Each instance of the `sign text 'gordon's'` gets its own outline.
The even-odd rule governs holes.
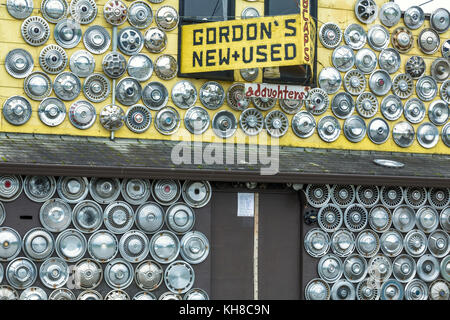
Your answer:
[[[284,66],[305,64],[305,60],[303,56],[303,43],[302,20],[301,15],[290,15],[214,22],[186,25],[182,26],[181,55],[181,73],[205,72],[248,68]]]

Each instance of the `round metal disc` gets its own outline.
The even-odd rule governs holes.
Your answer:
[[[13,17],[17,19],[24,19],[30,16],[34,8],[33,7],[33,0],[27,0],[23,1],[15,0],[7,0],[6,3],[6,7],[8,11],[9,14]]]
[[[383,69],[389,73],[392,74],[399,70],[401,64],[401,60],[400,55],[396,49],[391,48],[387,48],[382,50],[378,58],[379,64],[381,69]]]
[[[414,129],[410,123],[403,121],[402,122],[396,123],[393,128],[392,132],[392,136],[394,141],[398,146],[406,148],[407,147],[411,146],[415,139],[415,133]]]
[[[1,227],[0,230],[0,261],[9,261],[15,258],[20,252],[21,247],[22,243],[19,233],[15,230],[11,228],[7,227]]]
[[[69,289],[65,288],[60,288],[51,292],[48,299],[51,300],[76,300],[75,294]]]
[[[287,131],[289,127],[289,121],[286,115],[281,111],[277,110],[273,110],[266,115],[264,123],[265,123],[265,127],[270,136],[278,138],[284,135]]]
[[[81,82],[78,76],[71,72],[62,72],[56,76],[54,81],[53,88],[56,96],[62,100],[67,101],[73,100],[78,97],[81,91]]]
[[[286,113],[289,114],[294,114],[298,113],[303,106],[304,102],[304,98],[303,100],[281,99],[279,101],[281,109]]]
[[[103,300],[103,299],[102,295],[98,292],[94,290],[86,290],[82,292],[81,292],[78,297],[77,300]]]
[[[420,28],[423,24],[425,19],[425,15],[423,10],[421,7],[417,6],[412,6],[407,9],[404,13],[404,17],[403,17],[405,25],[409,28],[414,30]]]
[[[39,57],[39,63],[43,71],[50,74],[57,74],[66,68],[68,61],[67,54],[63,48],[55,44],[51,44],[44,47],[41,51]]]
[[[120,290],[113,290],[109,292],[106,295],[104,300],[130,300],[129,294],[124,291]]]
[[[342,32],[340,28],[337,24],[330,22],[326,23],[324,23],[321,27],[319,31],[319,37],[320,41],[324,47],[330,49],[335,48],[338,46],[342,39]]]
[[[435,53],[439,48],[440,42],[440,38],[438,33],[434,30],[430,28],[424,28],[420,33],[417,40],[419,47],[423,53],[424,53],[428,55]]]
[[[120,258],[116,258],[108,263],[105,268],[104,273],[105,280],[108,285],[109,286],[114,289],[124,289],[128,287],[132,283],[134,276],[134,270],[132,265],[128,262]]]
[[[442,209],[449,205],[450,205],[450,189],[444,188],[431,188],[428,193],[428,200],[433,207],[437,209]]]
[[[4,202],[10,202],[18,198],[22,192],[23,188],[23,181],[20,175],[2,175],[0,178],[0,200]]]
[[[365,74],[369,74],[369,73],[373,72],[377,64],[377,57],[374,51],[371,50],[367,48],[362,48],[356,53],[355,58],[355,64],[356,68]]]
[[[412,123],[419,123],[424,119],[425,115],[425,107],[424,103],[420,100],[416,98],[412,98],[407,101],[406,102],[404,106],[404,115],[407,120]]]
[[[10,285],[16,289],[25,289],[33,285],[37,278],[38,273],[36,265],[30,260],[26,258],[19,257],[10,262],[7,267],[5,272],[7,281]]]
[[[98,10],[95,0],[72,0],[70,4],[70,13],[72,18],[76,21],[81,24],[88,24],[94,21],[97,15]]]
[[[123,201],[113,201],[105,208],[103,217],[105,225],[110,231],[116,234],[122,234],[131,229],[134,222],[134,212],[132,207],[127,203]]]
[[[52,85],[50,77],[43,72],[37,71],[32,73],[27,76],[24,82],[24,89],[27,96],[34,100],[42,100],[48,96],[49,96],[52,90]],[[22,115],[22,113],[19,114]]]
[[[188,206],[182,203],[175,203],[168,208],[166,213],[165,220],[166,224],[170,230],[177,234],[183,234],[191,230],[195,223],[195,212]]]
[[[407,187],[404,192],[404,197],[406,204],[416,209],[418,209],[423,206],[424,206],[427,200],[427,192],[425,188],[421,187]]]
[[[417,95],[421,100],[425,101],[429,101],[433,99],[437,94],[438,89],[436,81],[430,76],[421,76],[423,77],[419,78],[416,84],[416,91]]]
[[[334,232],[342,226],[344,220],[342,210],[337,206],[333,204],[329,204],[320,208],[317,219],[319,224],[320,228],[327,232]]]
[[[450,39],[443,42],[441,48],[442,57],[447,58],[447,59],[450,58]]]
[[[114,234],[106,230],[99,230],[92,235],[89,239],[88,244],[88,252],[92,258],[99,262],[104,263],[111,261],[116,255],[118,251],[118,240]]]
[[[381,300],[403,300],[404,293],[404,289],[402,284],[396,280],[392,279],[387,280],[389,281],[384,282],[381,288],[381,297],[380,295]]]
[[[76,20],[72,19],[63,19],[56,24],[54,31],[54,36],[55,40],[61,47],[66,48],[72,48],[76,47],[81,40],[82,36],[81,26]]]
[[[426,284],[426,283],[421,280],[417,279],[414,279],[406,285],[404,294],[406,300],[428,300],[428,288]]]
[[[98,73],[93,73],[86,78],[83,85],[83,93],[87,99],[93,102],[101,102],[105,100],[109,95],[111,90],[110,83],[107,77],[102,74]]]
[[[419,208],[416,213],[416,224],[419,229],[426,233],[430,233],[436,229],[439,223],[439,215],[438,213],[433,207],[429,206],[424,206],[420,208]]]
[[[158,204],[154,202],[148,202],[143,204],[137,208],[136,213],[135,221],[138,228],[146,233],[151,234],[156,232],[160,230],[164,223],[164,216],[165,214],[163,208]]]
[[[391,227],[392,220],[391,213],[389,209],[381,205],[377,205],[377,206],[372,207],[368,215],[368,221],[371,228],[377,232],[381,233],[386,231],[387,230]]]
[[[142,204],[147,201],[150,196],[150,182],[145,179],[123,179],[121,186],[121,193],[124,199],[131,204],[138,205]]]
[[[90,180],[89,186],[89,190],[91,195],[94,200],[102,204],[106,204],[115,201],[118,197],[120,193],[120,183],[119,179],[115,178],[97,178],[95,177]]]
[[[208,295],[207,292],[202,289],[198,288],[192,288],[183,296],[183,300],[210,300]]]
[[[386,142],[388,140],[390,132],[389,125],[384,119],[380,118],[375,118],[370,121],[370,122],[367,129],[367,134],[369,138],[373,143],[378,144],[382,144]]]
[[[326,91],[320,88],[315,88],[313,89],[309,90],[307,99],[305,101],[305,109],[314,115],[320,115],[324,113],[328,108],[329,102],[329,98]],[[340,78],[340,73],[339,76]]]
[[[332,62],[335,68],[340,71],[343,72],[350,70],[354,65],[355,60],[355,56],[351,47],[346,45],[345,45],[335,48],[332,54]]]
[[[77,203],[73,209],[72,216],[72,221],[75,227],[80,231],[84,233],[91,233],[99,229],[103,222],[103,210],[101,206],[97,203],[91,200],[85,200]]]
[[[442,228],[443,229],[448,233],[450,233],[450,207],[447,207],[442,210],[440,214],[440,224]]]
[[[200,100],[205,107],[211,110],[214,110],[222,106],[225,98],[225,92],[222,86],[218,82],[212,81],[208,81],[202,85],[199,92],[199,96]],[[172,96],[174,93],[173,88],[172,90]],[[195,86],[194,89],[195,91]]]
[[[116,98],[118,102],[126,106],[131,106],[137,103],[141,98],[142,89],[141,85],[138,80],[130,77],[126,77],[121,79],[118,83],[116,87]]]
[[[417,79],[421,77],[425,72],[426,66],[424,59],[420,56],[411,56],[407,61],[405,65],[405,70],[413,79]]]
[[[353,254],[345,259],[343,265],[343,273],[346,279],[352,283],[356,283],[362,281],[366,277],[367,271],[367,264],[366,259],[361,256],[357,254]]]
[[[393,224],[395,228],[402,232],[408,232],[414,228],[416,222],[415,213],[413,208],[409,206],[401,205],[403,206],[399,206],[395,207],[395,209],[393,213]]]
[[[197,106],[189,108],[185,114],[184,120],[185,128],[190,132],[194,134],[201,134],[206,131],[209,127],[210,122],[210,118],[208,112],[203,107]]]
[[[318,208],[325,207],[323,206],[327,205],[331,198],[331,192],[330,187],[329,185],[309,184],[308,184],[305,191],[306,196],[308,204],[313,207]]]
[[[407,73],[403,74],[397,74],[394,78],[392,82],[392,90],[394,94],[398,97],[402,99],[405,99],[411,96],[413,92],[414,85],[412,77],[408,74]]]
[[[319,121],[317,127],[317,131],[321,139],[325,141],[326,142],[331,142],[335,141],[339,137],[341,130],[340,124],[339,122],[335,117],[331,116],[323,116]]]
[[[429,291],[429,295],[432,301],[433,300],[449,300],[450,298],[450,288],[448,283],[442,280],[437,280],[433,281],[430,286]]]
[[[62,19],[66,18],[66,17],[68,13],[68,8],[69,6],[66,0],[45,0],[41,2],[40,11],[45,19],[48,21],[52,23],[56,23]]]
[[[366,258],[370,258],[377,254],[380,248],[380,242],[378,234],[372,230],[368,229],[361,231],[358,235],[356,239],[356,248],[359,254]]]
[[[251,99],[245,96],[245,95],[244,91],[245,87],[243,83],[233,83],[228,89],[226,96],[228,105],[234,110],[238,111],[242,111],[248,108],[250,104]]]
[[[102,64],[103,72],[109,77],[113,79],[115,79],[121,77],[125,72],[127,68],[127,62],[125,58],[121,53],[114,51],[107,54],[103,57]]]
[[[52,127],[60,125],[64,121],[66,117],[66,108],[64,102],[57,98],[51,97],[46,97],[40,104],[38,110],[39,119],[45,124]]]
[[[127,69],[129,76],[139,81],[147,81],[151,76],[153,72],[153,63],[150,57],[144,54],[134,54],[129,58],[128,62]],[[139,0],[135,2],[140,2]]]
[[[393,268],[392,264],[391,259],[381,254],[377,254],[379,255],[374,256],[369,260],[368,265],[368,276],[381,283],[387,280],[392,274]]]
[[[32,57],[30,53],[23,49],[17,48],[8,52],[5,58],[5,68],[8,73],[15,78],[26,78],[32,71],[34,66],[34,62]]]
[[[357,204],[352,204],[345,209],[344,216],[344,224],[350,231],[354,232],[358,232],[364,229],[368,222],[368,213],[364,206]]]
[[[4,206],[3,203],[0,203],[0,226],[2,225],[5,220],[6,216],[6,211]]]
[[[70,225],[71,221],[72,210],[69,204],[63,200],[55,198],[48,200],[41,206],[40,213],[40,221],[44,228],[52,232],[60,232],[67,228]]]
[[[394,48],[398,50],[401,53],[406,53],[413,48],[414,44],[414,38],[411,32],[406,28],[402,26],[401,27],[397,27],[392,33],[391,38],[391,42]]]
[[[142,100],[145,105],[152,110],[159,110],[163,108],[167,104],[168,100],[168,92],[166,87],[162,83],[158,82],[149,82],[142,91]]]
[[[127,109],[125,117],[125,123],[130,130],[136,133],[142,133],[148,130],[151,124],[152,118],[150,110],[146,107],[142,105],[135,105]]]
[[[233,113],[226,110],[222,110],[216,113],[215,113],[214,117],[212,121],[212,129],[216,135],[222,138],[227,138],[232,136],[235,132],[237,128],[237,121]]]
[[[71,55],[70,62],[70,68],[73,73],[80,77],[87,77],[93,73],[95,68],[95,61],[93,55],[87,51],[83,50],[78,50]]]
[[[16,126],[25,124],[31,117],[32,111],[30,102],[26,98],[19,96],[12,96],[5,101],[3,107],[3,115],[9,124],[16,125]]]
[[[106,21],[110,24],[114,26],[117,26],[122,24],[126,22],[127,17],[127,13],[128,9],[124,2],[123,2],[119,0],[109,0],[104,6],[103,11],[104,17]]]
[[[194,181],[186,180],[182,187],[182,196],[184,201],[191,207],[195,208],[199,208],[203,207],[208,204],[211,198],[212,194],[211,186],[208,181]]]
[[[241,18],[244,19],[248,19],[253,18],[260,17],[260,13],[259,12],[256,8],[252,7],[247,7],[242,11],[241,16]]]
[[[425,234],[421,231],[416,229],[412,229],[414,230],[409,231],[405,237],[404,239],[404,243],[405,251],[410,255],[414,257],[418,257],[423,255],[427,249],[427,238]]]
[[[340,229],[333,233],[331,240],[331,248],[334,254],[340,257],[344,257],[348,256],[354,252],[355,246],[355,239],[353,233],[346,229]],[[318,231],[317,235],[319,235],[311,240],[315,240],[309,244],[314,245],[318,247],[314,249],[326,248],[323,240],[326,235],[328,237],[326,233],[319,229],[314,229]]]
[[[1,285],[0,288],[0,299],[3,300],[17,300],[19,299],[19,295],[17,291],[13,288],[7,285]]]
[[[354,8],[356,16],[360,22],[367,24],[369,24],[375,21],[375,20],[378,16],[378,7],[375,1],[373,0],[358,0],[355,4]]]
[[[67,263],[63,259],[55,257],[51,257],[43,262],[40,267],[39,273],[41,282],[43,283],[46,288],[54,289],[62,287],[66,284],[69,279],[69,267]]]
[[[388,30],[384,27],[381,25],[375,25],[371,27],[370,28],[367,35],[368,43],[372,49],[376,50],[377,51],[381,51],[387,47],[389,43],[390,38],[390,34]]]
[[[367,34],[360,24],[351,24],[345,29],[344,34],[344,39],[346,44],[352,48],[352,49],[357,50],[361,49],[366,43],[367,39]]]
[[[177,110],[171,107],[165,107],[160,109],[156,115],[155,122],[156,129],[162,134],[166,135],[170,135],[176,132],[180,125],[180,116]]]
[[[36,287],[30,287],[26,289],[21,293],[19,300],[48,300],[48,298],[47,294],[42,288]]]
[[[410,256],[405,254],[403,254],[396,257],[393,263],[393,274],[394,276],[399,282],[406,283],[410,281],[415,277],[416,273],[416,263],[414,259]]]
[[[259,73],[259,69],[257,68],[248,68],[244,69],[239,69],[241,77],[246,81],[249,82],[255,81],[257,78]]]
[[[330,238],[328,233],[318,228],[310,229],[305,236],[304,241],[304,246],[307,253],[312,257],[316,258],[321,257],[328,253],[330,246]],[[341,247],[340,244],[342,242],[344,247],[349,247],[352,245],[350,243],[348,246],[346,241],[340,241],[337,238],[337,246]],[[335,233],[334,232],[333,237]]]
[[[180,253],[182,258],[188,262],[192,264],[198,264],[204,261],[208,257],[210,248],[209,242],[206,236],[202,233],[198,231],[190,231],[185,234],[182,238],[180,242]]]
[[[400,7],[397,3],[393,2],[386,2],[388,3],[384,3],[380,9],[379,14],[379,18],[382,23],[387,27],[391,27],[395,25],[399,22],[401,17],[401,12],[402,14]]]
[[[118,47],[121,52],[127,55],[131,55],[136,54],[140,52],[144,45],[144,38],[141,32],[137,28],[131,27],[125,27],[120,30],[117,35]]]
[[[171,96],[172,94],[172,100],[175,104],[177,106],[182,109],[187,109],[193,106],[197,99],[197,92],[195,86],[189,81],[185,80],[181,80],[176,83],[172,88]]]
[[[154,261],[150,260],[145,260],[138,265],[135,270],[135,280],[137,285],[143,290],[152,291],[158,288],[161,284],[163,280],[163,270],[160,264]]]
[[[430,23],[433,29],[437,31],[439,33],[443,33],[447,31],[449,29],[450,25],[450,14],[448,10],[444,8],[439,8],[434,11],[433,12],[430,17]]]
[[[31,16],[24,20],[21,26],[21,33],[23,38],[29,45],[34,46],[38,46],[42,45],[47,42],[50,36],[50,28],[46,20],[41,17],[37,16]]]
[[[305,138],[309,137],[314,133],[316,126],[316,122],[314,116],[310,113],[306,111],[300,111],[292,117],[292,121],[291,126],[293,131],[297,136],[301,138]]]
[[[184,261],[179,260],[171,263],[166,269],[164,275],[164,280],[167,288],[174,293],[180,294],[189,291],[192,287],[194,283],[195,278],[195,274],[194,270],[191,265]]]
[[[387,207],[391,209],[393,209],[397,208],[399,204],[403,203],[403,190],[401,187],[397,186],[382,186],[380,193],[380,198],[382,203]]]
[[[448,120],[450,111],[449,112],[449,107],[447,103],[441,100],[435,100],[429,105],[428,110],[428,118],[437,126],[445,124]]]
[[[77,230],[73,229],[67,229],[58,235],[56,239],[56,251],[59,257],[69,262],[75,262],[81,259],[84,255],[86,251],[87,247],[87,242],[85,237],[82,233]]]
[[[134,295],[133,300],[157,300],[156,296],[152,293],[147,291],[140,291]]]
[[[439,131],[437,127],[431,123],[425,122],[420,125],[417,130],[417,139],[420,145],[425,148],[431,148],[435,146],[439,140]]]
[[[335,116],[341,119],[346,119],[350,117],[353,113],[355,108],[355,103],[352,97],[349,93],[345,92],[338,92],[333,98],[331,102],[331,108]]]
[[[342,262],[340,258],[332,254],[327,254],[320,259],[318,265],[318,273],[320,277],[324,280],[329,283],[333,283],[337,281],[341,277],[343,273],[343,266]]]
[[[403,238],[402,234],[398,231],[394,229],[389,229],[389,230],[383,233],[380,238],[380,247],[382,251],[386,256],[391,257],[395,257],[399,255],[402,251],[403,249]]]
[[[378,100],[375,95],[369,92],[363,92],[357,97],[356,102],[356,109],[361,116],[365,118],[372,118],[378,111]]]
[[[144,38],[144,43],[146,48],[152,53],[159,53],[163,51],[166,47],[168,41],[166,33],[164,31],[157,27],[150,27],[146,32]]]
[[[157,11],[155,15],[155,21],[158,26],[162,29],[166,31],[170,31],[175,29],[178,26],[179,18],[177,10],[174,7],[170,6],[161,6]]]
[[[153,259],[162,264],[166,264],[170,263],[175,260],[178,256],[180,251],[180,243],[178,237],[173,233],[169,231],[160,231],[152,236],[149,246],[151,255]]]
[[[444,144],[448,147],[450,147],[450,123],[447,123],[442,129],[442,140]]]
[[[123,110],[120,106],[116,105],[108,105],[104,107],[103,107],[99,115],[100,124],[107,130],[110,131],[115,131],[119,129],[123,126],[124,122],[124,118],[125,114]]]
[[[272,109],[275,105],[277,101],[278,100],[274,98],[270,98],[252,97],[251,99],[256,108],[262,111],[266,111]]]
[[[397,96],[393,95],[387,95],[382,101],[380,108],[381,112],[386,119],[392,121],[399,119],[403,112],[403,105],[401,101]]]
[[[356,294],[354,285],[352,283],[345,279],[340,279],[332,286],[331,291],[331,299],[334,300],[355,300]]]
[[[260,111],[254,108],[246,108],[241,114],[239,119],[239,123],[241,128],[245,134],[251,136],[259,134],[262,130],[264,126],[264,117]]]
[[[92,25],[84,31],[83,39],[83,43],[87,50],[94,54],[101,54],[107,51],[109,47],[111,42],[111,38],[108,31],[103,27],[99,25]]]
[[[444,58],[438,58],[433,61],[433,62],[431,66],[431,74],[434,79],[439,82],[441,82],[445,81],[449,79],[450,71],[450,63],[448,59]]]
[[[366,79],[363,73],[358,70],[354,69],[352,69],[346,73],[343,79],[344,87],[347,92],[353,95],[358,95],[362,93],[365,89],[366,87]]]
[[[149,250],[149,241],[147,236],[143,232],[136,230],[130,230],[123,234],[119,242],[119,251],[122,257],[126,260],[132,263],[138,263],[144,260],[148,256]]]
[[[428,249],[431,253],[434,256],[438,258],[442,258],[447,255],[450,251],[450,236],[445,231],[441,230],[435,230],[429,235],[428,240]]]
[[[358,300],[379,300],[381,288],[379,283],[375,280],[369,277],[358,283],[356,290],[356,296]]]
[[[341,208],[345,208],[347,207],[354,202],[355,198],[355,191],[354,186],[350,185],[334,185],[331,189],[331,199],[333,203],[341,207]]]
[[[324,90],[327,94],[332,94],[336,92],[340,89],[342,83],[342,79],[340,74],[338,70],[332,67],[326,67],[321,70],[319,74],[318,81],[320,88]],[[312,94],[311,89],[308,96]]]
[[[172,55],[166,54],[162,54],[156,59],[154,67],[155,72],[158,77],[163,80],[170,80],[174,78],[177,74],[178,70],[178,65],[176,60]]]
[[[35,202],[44,202],[52,198],[56,191],[56,179],[52,176],[26,176],[24,183],[24,191],[28,198]]]
[[[384,70],[376,70],[370,75],[369,82],[369,87],[371,91],[375,94],[379,96],[383,96],[387,94],[390,90],[392,85],[392,81],[390,77],[389,73]]]
[[[152,184],[152,194],[155,200],[162,205],[170,205],[176,202],[180,198],[181,192],[181,188],[180,184],[178,180],[155,180]]]
[[[134,27],[140,29],[144,29],[148,27],[152,23],[153,17],[153,12],[151,6],[147,3],[143,1],[134,1],[128,9],[127,18],[130,24]]]
[[[57,185],[58,196],[64,200],[69,203],[77,203],[85,199],[88,193],[88,182],[87,178],[83,177],[59,177]]]
[[[447,256],[441,260],[440,267],[441,275],[446,281],[450,281],[450,256]]]

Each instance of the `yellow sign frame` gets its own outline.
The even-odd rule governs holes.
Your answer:
[[[305,57],[304,42],[303,19],[300,14],[291,15],[213,22],[185,25],[181,26],[181,42],[180,69],[181,73],[192,73],[231,70],[237,69],[270,67],[309,64],[308,57]]]

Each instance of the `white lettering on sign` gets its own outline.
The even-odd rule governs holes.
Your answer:
[[[311,87],[306,86],[302,86],[284,85],[278,84],[256,83],[245,83],[245,96],[248,97],[271,98],[278,99],[301,100],[305,99],[310,88]]]
[[[254,194],[252,193],[238,193],[238,209],[237,216],[242,217],[253,217],[254,215]]]

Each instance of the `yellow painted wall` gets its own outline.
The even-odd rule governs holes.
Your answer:
[[[335,142],[327,143],[321,140],[317,133],[306,139],[298,138],[290,128],[287,134],[280,139],[280,145],[301,147],[346,149],[429,153],[450,154],[450,149],[443,144],[442,140],[432,149],[422,148],[416,140],[411,147],[403,149],[397,146],[391,138],[385,143],[381,145],[374,144],[366,137],[360,143],[350,143],[342,133]],[[110,133],[101,127],[98,119],[92,127],[86,130],[80,130],[71,125],[67,116],[62,124],[56,127],[49,127],[41,123],[37,114],[39,102],[28,99],[32,103],[33,113],[31,118],[25,125],[19,126],[10,125],[1,115],[0,120],[0,132],[18,132],[48,134],[62,134],[87,136],[108,137]],[[23,20],[13,19],[8,13],[5,6],[7,0],[2,0],[0,11],[0,63],[4,65],[5,56],[12,48],[24,48],[32,54],[35,64],[34,71],[40,70],[38,59],[41,50],[46,44],[55,43],[53,36],[53,30],[56,24],[49,24],[52,34],[49,40],[45,45],[38,47],[33,47],[25,43],[19,30]],[[354,14],[354,6],[355,0],[319,0],[318,30],[325,22],[335,22],[344,30],[349,24],[358,22]],[[185,130],[183,120],[179,130],[174,136],[165,136],[158,133],[153,122],[149,130],[141,134],[136,134],[130,131],[125,125],[115,133],[117,137],[145,139],[161,139],[166,140],[195,138]],[[15,79],[8,74],[3,66],[0,69],[0,104],[2,105],[7,98],[13,95],[22,95],[26,97],[23,87],[23,79]],[[331,59],[332,50],[324,48],[318,40],[318,73],[323,67],[332,66]],[[264,8],[264,0],[252,1],[236,0],[236,16],[240,16],[243,9],[248,6],[256,7],[262,15]],[[253,143],[267,143],[266,134],[262,135],[261,139],[247,137],[239,128],[237,133],[227,141],[233,141]],[[168,39],[168,47],[161,53],[170,54],[177,58],[177,29],[167,33]],[[82,25],[83,33],[91,24],[99,24],[107,28],[111,33],[112,27],[103,19],[103,6],[106,0],[98,0],[98,14],[94,22],[88,25]],[[176,78],[169,81],[163,81],[154,74],[147,82],[142,83],[143,88],[148,81],[159,81],[165,84],[170,92],[173,85],[180,80]],[[423,55],[417,46],[407,54],[402,56],[402,65],[398,73],[404,73],[404,64],[411,55]],[[161,5],[170,5],[178,9],[178,0],[166,0],[159,4],[151,4],[154,14]],[[194,137],[205,141],[223,141],[216,137],[210,128],[202,137]],[[433,59],[440,56],[440,49],[432,56],[425,56],[428,75]],[[231,109],[226,103],[219,109],[214,111],[209,111],[211,119],[217,111],[226,109],[232,111],[239,120],[240,113]],[[95,72],[102,72],[101,63],[103,55],[94,55],[96,60]],[[69,57],[76,51],[84,48],[82,41],[76,48],[66,50]],[[34,0],[35,9],[32,15],[39,15],[40,0]],[[104,105],[111,103],[111,98],[95,106],[98,113]],[[154,62],[159,54],[152,54],[144,47],[142,52],[148,54]],[[192,80],[198,91],[205,80]],[[450,31],[441,35],[441,43],[450,37]],[[403,116],[396,121],[388,121],[391,129],[396,122],[405,121]],[[321,117],[332,114],[330,107],[326,113],[316,118],[317,123]],[[240,77],[239,72],[235,70],[235,81],[243,81]],[[220,82],[226,90],[233,83],[227,82]],[[182,120],[186,111],[178,108]],[[376,0],[380,6],[388,0]],[[421,29],[412,32],[416,38]],[[65,103],[68,110],[73,101]],[[85,99],[82,93],[76,100]],[[175,106],[169,98],[168,106]],[[153,120],[158,112],[152,111]],[[129,25],[126,21],[119,29]],[[429,27],[428,19],[423,27]],[[261,82],[261,71],[260,76],[255,82]],[[345,120],[339,120],[342,127]],[[368,30],[368,25],[363,25],[364,29]],[[157,25],[153,20],[151,27]],[[127,5],[131,5],[131,1],[126,1]],[[49,75],[53,81],[55,75]],[[202,105],[198,99],[196,105]],[[365,119],[367,125],[371,119]],[[278,102],[275,109],[280,109]],[[288,115],[290,122],[293,115]],[[125,112],[128,107],[122,106]],[[380,112],[375,116],[382,117]],[[389,29],[391,32],[396,26]],[[431,103],[425,103],[427,107]],[[412,125],[417,129],[418,125]],[[427,116],[424,121],[428,121]]]

